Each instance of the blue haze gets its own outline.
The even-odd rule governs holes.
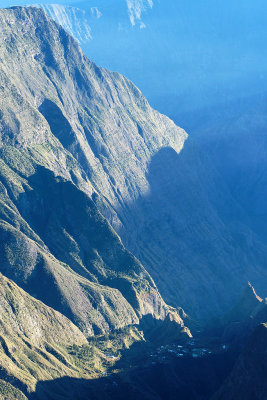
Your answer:
[[[140,29],[140,24],[131,26],[125,0],[86,0],[82,1],[60,0],[51,1],[43,0],[43,4],[55,3],[78,7],[86,11],[92,33],[92,40],[81,44],[88,57],[100,65],[122,73],[136,83],[155,107],[182,122],[186,114],[190,114],[238,99],[254,95],[266,91],[267,73],[267,4],[265,0],[226,0],[222,1],[206,0],[154,0],[154,6],[142,14],[140,23],[146,28]],[[14,5],[33,4],[37,1],[4,1],[0,2],[3,7]],[[90,7],[98,7],[102,14],[100,19],[90,17]]]

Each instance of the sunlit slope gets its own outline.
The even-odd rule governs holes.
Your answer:
[[[121,76],[98,68],[85,57],[75,41],[40,9],[18,7],[0,11],[2,33],[0,70],[1,80],[1,166],[1,271],[39,299],[71,318],[85,333],[89,335],[137,323],[143,315],[149,314],[158,319],[164,319],[172,311],[163,301],[152,279],[136,258],[126,251],[120,239],[101,214],[88,196],[92,197],[106,215],[114,217],[115,225],[122,224],[123,211],[118,217],[118,210],[122,195],[129,196],[147,188],[145,177],[145,167],[149,160],[149,150],[154,152],[166,143],[172,143],[178,150],[182,147],[186,134],[167,118],[150,108],[146,100],[134,85]],[[145,157],[140,157],[131,150],[134,145]],[[183,321],[178,316],[182,329]]]

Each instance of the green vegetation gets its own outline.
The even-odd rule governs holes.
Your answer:
[[[120,358],[122,351],[129,348],[134,342],[145,340],[136,327],[144,316],[150,315],[152,319],[163,321],[171,313],[176,312],[163,301],[151,277],[137,259],[125,249],[120,238],[103,215],[114,215],[114,226],[121,225],[118,206],[122,195],[135,198],[146,185],[145,176],[151,154],[167,142],[160,138],[165,135],[177,149],[181,147],[186,135],[169,120],[152,110],[139,91],[122,76],[98,68],[83,56],[77,44],[38,8],[16,8],[0,10],[0,37],[6,40],[0,40],[0,259],[0,358],[1,378],[26,393],[34,391],[39,382],[68,377],[80,379],[103,376]],[[187,336],[182,319],[177,315],[175,325],[177,336]],[[140,150],[141,158],[133,156],[132,146]],[[143,137],[137,132],[140,124],[143,128]],[[97,195],[99,211],[92,200]],[[158,131],[157,139],[150,136]]]
[[[23,392],[34,391],[37,381],[46,381],[66,376],[78,378],[88,378],[98,377],[104,374],[119,360],[121,355],[120,351],[128,348],[135,342],[144,340],[142,335],[135,327],[126,327],[112,333],[86,339],[82,333],[67,318],[44,305],[39,301],[34,299],[8,279],[0,275],[0,362],[1,376],[8,381],[14,382],[23,388]],[[3,386],[3,391],[8,389],[12,385]]]
[[[0,379],[0,399],[3,400],[27,400],[27,397],[19,390],[9,383],[4,381]]]

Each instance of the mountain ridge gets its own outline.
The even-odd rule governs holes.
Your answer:
[[[26,287],[34,294],[34,283],[39,275],[45,274],[45,282],[54,288],[54,294],[49,301],[44,287],[39,290],[42,301],[48,301],[82,326],[89,334],[93,334],[92,323],[88,325],[88,318],[95,318],[93,324],[96,330],[108,330],[112,327],[119,328],[126,324],[138,323],[138,318],[151,312],[155,318],[165,318],[169,312],[152,279],[137,260],[126,251],[117,235],[101,215],[88,195],[96,197],[101,185],[102,202],[108,205],[109,212],[114,212],[110,204],[117,193],[107,173],[105,156],[110,150],[104,142],[98,144],[92,135],[92,131],[101,138],[103,128],[110,122],[109,129],[114,126],[118,137],[123,138],[118,125],[115,107],[110,107],[115,98],[126,122],[131,124],[136,129],[131,118],[144,118],[144,109],[148,111],[147,119],[157,117],[159,127],[163,127],[171,142],[179,149],[186,135],[169,120],[150,108],[147,102],[135,86],[121,76],[98,68],[84,57],[76,42],[58,25],[50,20],[41,9],[17,7],[0,11],[4,39],[1,43],[2,55],[0,66],[0,74],[5,85],[1,87],[2,92],[1,113],[2,169],[1,180],[7,190],[4,194],[17,216],[9,214],[8,221],[6,209],[3,204],[2,245],[7,241],[20,243],[26,254],[21,260],[20,274],[15,270],[10,277]],[[75,229],[71,221],[65,229],[58,223],[58,234],[52,242],[49,234],[45,239],[50,241],[49,246],[41,239],[53,207],[57,205],[59,212],[51,218],[52,225],[60,214],[59,196],[78,225],[82,219],[93,226],[102,238],[108,235],[111,245],[100,254],[93,243],[84,239],[78,244],[68,229]],[[138,142],[145,148],[145,142],[155,150],[162,145],[163,138],[149,137],[147,127]],[[10,274],[9,267],[16,253],[17,244],[2,253],[2,268]],[[58,195],[57,203],[53,204],[54,199],[37,183],[44,179]],[[98,300],[89,300],[98,296],[98,290],[102,293],[100,298],[104,312],[109,322],[102,320],[101,312],[97,310]],[[116,279],[112,278],[114,261],[118,266],[120,262],[126,264],[118,274]],[[69,200],[84,203],[84,219],[79,214],[79,207],[75,208]],[[114,175],[120,178],[121,164],[113,157]],[[38,243],[37,247],[20,232],[20,226]],[[16,26],[15,46],[10,35],[10,24]],[[77,288],[71,294],[65,290],[67,281]],[[141,166],[129,157],[126,163],[136,165],[141,174]],[[60,251],[64,242],[70,248],[69,253]],[[39,201],[47,205],[42,214],[41,207],[36,207]],[[29,256],[31,260],[30,267],[22,273]],[[163,118],[171,129],[167,131],[163,124]],[[126,156],[125,149],[119,148],[120,154]],[[66,268],[66,261],[70,262],[73,269]],[[22,69],[17,68],[18,62],[24,64]],[[61,182],[57,175],[70,182]],[[111,286],[104,287],[98,279]],[[52,258],[49,250],[53,247],[54,253]],[[130,302],[126,301],[120,291],[124,293]],[[120,311],[113,311],[117,303]],[[124,190],[129,190],[122,180]],[[91,246],[93,250],[82,253]],[[60,246],[54,244],[60,238]],[[90,317],[86,307],[92,310]],[[178,133],[177,145],[174,136]],[[39,190],[33,190],[36,183]],[[113,254],[118,260],[112,261]],[[74,302],[74,292],[78,296]],[[53,173],[45,172],[49,168]],[[142,187],[142,176],[139,180]],[[178,317],[182,327],[182,319]]]
[[[159,387],[161,382],[171,382],[169,375],[157,380],[158,376],[171,374],[178,383],[165,389],[169,396],[180,390],[182,396],[190,395],[195,400],[207,383],[206,371],[212,371],[214,381],[206,393],[216,390],[230,367],[235,355],[246,340],[249,335],[266,318],[266,303],[249,283],[236,307],[232,307],[248,279],[264,290],[266,246],[241,218],[243,210],[207,159],[203,167],[203,155],[183,130],[166,117],[152,109],[140,91],[122,75],[98,67],[84,56],[76,41],[40,9],[32,7],[0,10],[0,306],[0,394],[9,392],[11,397],[40,399],[57,397],[84,398],[95,391],[98,399],[107,388],[107,398],[124,395],[121,386],[130,395],[143,397],[143,388],[136,388],[136,382],[148,381],[144,388],[148,399],[166,395]],[[234,381],[240,366],[244,377],[250,370],[241,368],[258,353],[262,356],[265,340],[262,330],[261,349],[254,334],[251,348],[243,351],[229,379]],[[214,315],[219,316],[226,312],[216,325],[222,337],[201,338],[201,324]],[[200,335],[193,339],[187,324]],[[193,377],[186,373],[191,368],[195,372]],[[140,7],[135,16],[139,21]],[[190,318],[180,307],[190,312]]]
[[[29,8],[5,12],[13,22],[16,15],[26,21],[18,31],[16,40],[26,41],[29,51],[27,56],[19,44],[16,52],[8,40],[8,28],[2,20],[2,30],[8,41],[2,47],[3,56],[1,74],[6,86],[2,98],[6,97],[10,102],[2,105],[2,130],[5,134],[4,145],[12,147],[13,155],[16,147],[22,147],[20,169],[33,161],[22,162],[23,157],[29,158],[69,180],[91,197],[99,210],[117,232],[128,249],[139,258],[153,277],[166,301],[175,307],[182,307],[196,318],[210,318],[211,314],[223,313],[237,300],[245,282],[250,279],[258,289],[266,270],[262,267],[267,249],[265,245],[235,218],[233,210],[240,214],[238,207],[224,185],[215,185],[221,178],[219,174],[214,175],[210,163],[204,168],[199,149],[183,130],[177,127],[171,120],[152,109],[140,91],[129,81],[120,75],[98,67],[84,56],[76,42],[60,27],[46,16],[41,9]],[[31,14],[38,19],[38,28],[35,32]],[[229,297],[224,296],[224,283],[228,284]],[[16,68],[20,58],[24,66],[23,70]],[[6,161],[14,166],[14,155]],[[30,126],[34,127],[32,136],[28,137]],[[26,175],[31,173],[28,165]],[[36,35],[33,41],[32,30]]]

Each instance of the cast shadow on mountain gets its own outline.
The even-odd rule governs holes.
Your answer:
[[[233,305],[239,298],[247,281],[252,281],[259,293],[264,293],[264,283],[267,278],[265,266],[267,247],[249,228],[246,224],[245,211],[233,199],[227,186],[220,175],[212,165],[207,154],[200,150],[195,144],[193,140],[189,138],[179,155],[170,147],[163,148],[154,155],[148,167],[147,178],[150,189],[149,193],[141,194],[136,202],[128,205],[131,216],[131,223],[119,232],[127,247],[138,257],[155,281],[165,301],[169,304],[182,307],[192,316],[207,320],[212,316],[219,316]]]
[[[218,389],[230,371],[233,365],[233,358],[230,353],[221,355],[213,355],[209,357],[196,359],[190,358],[182,359],[171,357],[167,360],[161,360],[146,358],[146,346],[142,343],[136,343],[128,350],[123,351],[121,359],[114,367],[118,369],[122,368],[123,372],[114,374],[112,373],[104,377],[89,380],[66,377],[49,381],[37,382],[36,391],[29,396],[29,400],[57,400],[61,399],[70,400],[126,400],[172,400],[176,399],[183,400],[208,400],[213,393]]]

